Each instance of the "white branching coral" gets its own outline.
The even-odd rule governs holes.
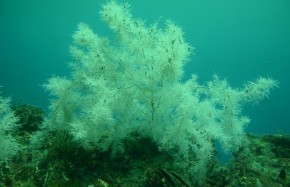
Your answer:
[[[17,153],[18,150],[20,150],[20,145],[12,135],[17,129],[18,123],[17,125],[18,119],[14,114],[10,107],[10,99],[4,98],[0,96],[0,151],[0,161],[6,160],[10,158]]]
[[[176,161],[174,165],[182,169],[186,168],[194,181],[203,181],[208,161],[213,157],[214,147],[213,141],[220,141],[225,150],[238,148],[246,143],[244,131],[244,127],[249,123],[249,118],[241,114],[242,106],[247,102],[258,102],[269,95],[270,90],[277,85],[275,80],[260,77],[257,81],[247,83],[242,90],[231,88],[227,82],[215,75],[212,81],[204,85],[198,84],[196,75],[192,75],[192,78],[185,82],[181,81],[184,72],[184,66],[188,61],[193,48],[185,42],[181,28],[177,26],[171,21],[167,21],[164,29],[158,28],[158,23],[147,27],[142,20],[134,19],[131,15],[129,5],[111,1],[104,5],[101,14],[102,20],[106,22],[116,35],[115,39],[111,41],[96,34],[86,24],[81,23],[73,37],[74,41],[71,51],[74,61],[71,65],[72,69],[72,75],[70,79],[55,77],[49,80],[45,87],[56,97],[52,102],[50,115],[43,124],[45,130],[68,130],[80,144],[88,149],[95,148],[104,151],[111,150],[115,155],[126,151],[122,141],[131,138],[131,134],[137,133],[152,140],[160,150],[172,154]]]

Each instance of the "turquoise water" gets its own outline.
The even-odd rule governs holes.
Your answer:
[[[200,82],[204,82],[210,80],[213,73],[227,79],[233,87],[240,87],[244,82],[253,80],[260,75],[272,77],[280,82],[279,87],[272,92],[268,100],[264,101],[257,106],[248,106],[244,111],[252,120],[246,131],[259,134],[268,133],[290,133],[290,101],[289,97],[290,91],[290,1],[286,0],[239,0],[235,1],[227,0],[216,1],[202,0],[183,0],[177,1],[161,0],[136,1],[128,1],[132,6],[132,14],[136,17],[146,19],[148,24],[154,23],[155,20],[159,20],[161,26],[164,21],[169,18],[183,28],[187,42],[196,48],[190,62],[186,67],[184,80],[188,78],[192,72],[198,74]],[[3,96],[12,96],[15,102],[35,105],[47,108],[49,101],[49,95],[45,93],[41,85],[53,75],[69,76],[69,69],[66,63],[71,60],[68,49],[72,40],[71,36],[79,22],[84,22],[90,25],[95,32],[103,36],[112,36],[105,23],[101,22],[98,13],[104,0],[88,0],[84,1],[70,0],[52,0],[48,1],[30,0],[1,0],[0,5],[0,83]]]

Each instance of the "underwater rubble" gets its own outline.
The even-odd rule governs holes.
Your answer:
[[[133,139],[125,143],[127,150],[124,154],[117,156],[113,158],[109,152],[100,152],[96,150],[86,150],[73,141],[73,137],[66,131],[52,135],[53,138],[48,141],[38,149],[32,148],[29,144],[31,134],[39,129],[44,117],[44,112],[41,108],[27,105],[21,105],[13,108],[21,123],[23,124],[16,136],[23,148],[12,160],[0,162],[0,186],[12,187],[13,186],[29,187],[50,186],[82,186],[86,187],[133,186],[145,187],[156,186],[164,187],[191,186],[198,186],[195,184],[191,184],[186,174],[181,171],[174,170],[171,165],[171,156],[164,153],[159,152],[157,146],[149,139],[142,137],[137,134],[132,135]],[[218,160],[212,160],[208,167],[208,171],[206,181],[202,186],[210,187],[235,186],[255,187],[266,186],[290,186],[290,136],[279,134],[258,135],[247,134],[248,146],[241,148],[232,154],[232,159],[225,164],[220,163]]]

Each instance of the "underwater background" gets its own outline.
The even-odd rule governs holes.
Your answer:
[[[171,0],[127,0],[131,4],[133,16],[147,20],[146,24],[152,24],[158,19],[161,26],[167,18],[172,20],[184,29],[185,38],[188,43],[196,48],[190,62],[186,65],[184,80],[188,79],[192,73],[198,74],[200,83],[209,81],[214,73],[228,80],[233,87],[240,87],[247,81],[253,81],[259,76],[268,76],[279,81],[279,88],[272,91],[268,99],[257,106],[249,106],[242,112],[253,119],[247,128],[247,132],[258,134],[274,133],[289,134],[290,130],[290,96],[290,0],[222,0],[218,1],[210,0],[181,0],[177,1]],[[3,97],[11,96],[15,104],[26,104],[35,105],[47,109],[50,97],[44,90],[42,86],[52,75],[69,76],[70,70],[67,65],[70,60],[69,47],[72,42],[72,34],[76,29],[79,22],[87,23],[98,35],[113,38],[112,33],[100,19],[98,12],[105,0],[51,0],[47,1],[31,0],[0,0],[0,84]]]

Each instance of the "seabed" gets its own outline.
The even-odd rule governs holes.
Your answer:
[[[165,153],[159,152],[157,147],[148,139],[142,138],[136,134],[132,135],[135,140],[125,142],[127,149],[123,154],[113,157],[109,152],[100,152],[96,150],[86,150],[77,145],[72,139],[69,133],[65,132],[54,134],[53,139],[47,141],[46,144],[37,149],[32,149],[29,144],[31,134],[38,130],[44,116],[44,112],[41,108],[27,105],[13,107],[15,113],[20,119],[22,126],[14,136],[20,141],[23,148],[17,155],[10,160],[1,163],[0,168],[0,186],[15,187],[19,186],[24,187],[38,187],[42,186],[53,187],[108,187],[112,186],[117,187],[155,187],[174,187],[189,186],[222,187],[227,186],[252,187],[272,186],[276,187],[281,186],[290,186],[290,136],[277,134],[262,135],[260,136],[249,134],[247,136],[249,142],[248,147],[244,147],[233,153],[232,159],[225,164],[220,163],[218,160],[213,160],[209,163],[207,175],[203,184],[192,184],[187,172],[174,170],[170,164],[172,158]]]

